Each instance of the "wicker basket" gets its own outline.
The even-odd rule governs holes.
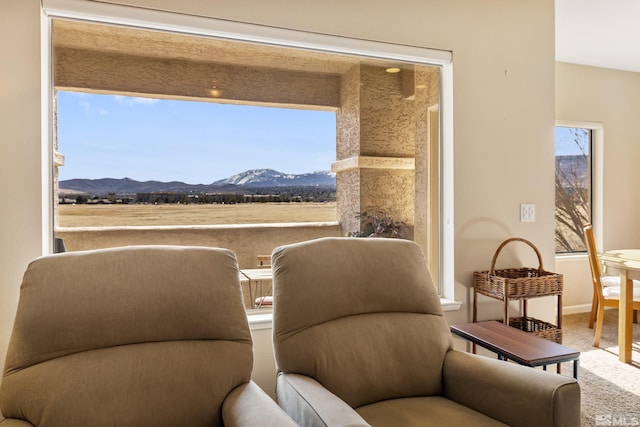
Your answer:
[[[509,319],[509,326],[516,328],[548,340],[558,343],[562,343],[562,330],[555,325],[530,317],[517,317]]]
[[[477,292],[500,300],[528,298],[539,296],[558,295],[562,293],[563,287],[563,275],[550,272],[544,270],[541,255],[537,248],[530,241],[520,238],[511,238],[504,241],[497,249],[493,257],[490,271],[473,272],[473,286]],[[503,249],[509,242],[519,241],[527,244],[534,250],[538,258],[539,264],[538,268],[530,268],[526,267],[495,270],[495,266],[498,256]]]

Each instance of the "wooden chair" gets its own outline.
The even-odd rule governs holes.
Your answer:
[[[588,254],[593,286],[593,296],[591,313],[588,326],[592,329],[595,321],[594,346],[599,347],[600,336],[602,331],[604,312],[605,307],[619,308],[620,284],[619,277],[613,276],[603,276],[601,271],[600,264],[593,234],[593,230],[591,225],[585,225],[584,230],[585,240]],[[634,280],[633,299],[633,308],[634,312],[633,319],[634,323],[637,323],[637,311],[640,310],[640,282]]]
[[[255,299],[254,303],[256,308],[272,308],[273,304],[273,295],[262,295],[262,284],[260,281],[260,296]],[[271,255],[257,255],[257,268],[264,269],[271,268]],[[271,287],[267,292],[270,293],[271,291]]]

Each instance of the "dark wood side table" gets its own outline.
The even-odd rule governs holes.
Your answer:
[[[468,340],[475,344],[498,354],[498,359],[512,360],[520,364],[531,367],[542,366],[545,371],[547,365],[573,361],[573,377],[578,379],[578,368],[580,352],[576,350],[506,325],[498,321],[485,321],[481,322],[455,325],[450,326],[452,333]]]

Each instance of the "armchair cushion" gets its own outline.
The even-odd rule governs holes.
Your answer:
[[[471,409],[439,396],[415,397],[385,400],[353,409],[312,378],[294,374],[280,374],[278,378],[278,402],[302,425],[324,427],[328,426],[335,427],[399,426],[410,427],[453,425],[459,426],[496,427],[505,425]]]
[[[602,292],[605,299],[610,299],[619,300],[621,295],[621,286],[603,286]],[[640,286],[635,286],[634,284],[632,295],[633,301],[640,301]]]
[[[601,283],[603,287],[620,287],[620,276],[604,275],[606,276],[601,276]],[[632,280],[634,291],[638,289],[640,289],[640,280]]]
[[[161,342],[119,346],[77,353],[43,362],[7,375],[3,380],[2,411],[5,416],[18,417],[25,416],[39,426],[54,426],[63,420],[74,420],[80,424],[63,424],[88,426],[119,425],[156,426],[169,425],[168,420],[192,420],[200,417],[203,424],[220,418],[220,406],[228,391],[250,379],[244,374],[252,365],[252,357],[244,349],[244,343],[193,340],[185,342]]]
[[[279,373],[277,381],[277,396],[278,402],[292,418],[301,425],[317,427],[324,427],[328,426],[335,427],[365,427],[369,425],[360,415],[342,400],[328,390],[314,379],[304,375]]]
[[[17,419],[5,419],[0,421],[0,427],[34,427],[34,425],[26,421]]]
[[[419,246],[412,242],[388,239],[325,238],[277,248],[271,258],[274,271],[274,347],[278,366],[283,372],[300,374],[314,378],[351,406],[356,407],[390,398],[440,394],[442,390],[441,371],[445,353],[452,345],[452,339],[438,299],[424,289],[435,290]]]
[[[449,344],[449,338],[445,333],[445,319],[441,316],[428,316],[410,313],[380,313],[376,315],[363,314],[334,320],[329,324],[321,324],[283,340],[279,347],[280,353],[279,366],[286,366],[288,371],[315,378],[353,407],[393,397],[407,397],[417,395],[439,395],[442,391],[441,376],[431,374],[441,371],[443,358]],[[397,333],[401,330],[425,330],[433,333],[422,333],[413,338],[410,334]],[[420,365],[421,370],[411,370],[407,367]],[[331,351],[336,348],[349,349],[344,352]]]
[[[395,426],[412,427],[435,426],[462,426],[485,427],[505,427],[509,426],[472,409],[440,396],[423,396],[386,400],[361,407],[356,409],[357,413],[364,417],[371,426]]]

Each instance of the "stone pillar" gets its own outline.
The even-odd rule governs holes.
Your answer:
[[[427,126],[428,104],[433,102],[430,88],[433,75],[437,76],[437,69],[433,67],[403,66],[398,73],[388,73],[384,67],[359,64],[343,76],[341,88],[341,106],[337,116],[337,161],[331,168],[337,174],[338,216],[344,233],[359,230],[359,223],[355,218],[355,213],[374,208],[385,211],[395,220],[403,221],[412,227],[416,222],[416,211],[422,225],[426,222],[427,200],[426,178],[430,171],[426,166],[428,131]],[[420,164],[416,165],[417,146],[421,151],[419,159]],[[418,178],[420,183],[420,188],[415,187]],[[436,77],[436,101],[437,105],[437,81]]]
[[[386,212],[395,220],[403,221],[410,225],[414,224],[414,211],[413,200],[415,188],[414,170],[415,146],[415,109],[413,95],[408,96],[405,74],[413,75],[413,66],[402,67],[398,73],[388,73],[384,67],[363,66],[361,72],[362,79],[361,114],[361,145],[360,155],[377,159],[361,165],[361,204],[366,208],[376,208]]]

